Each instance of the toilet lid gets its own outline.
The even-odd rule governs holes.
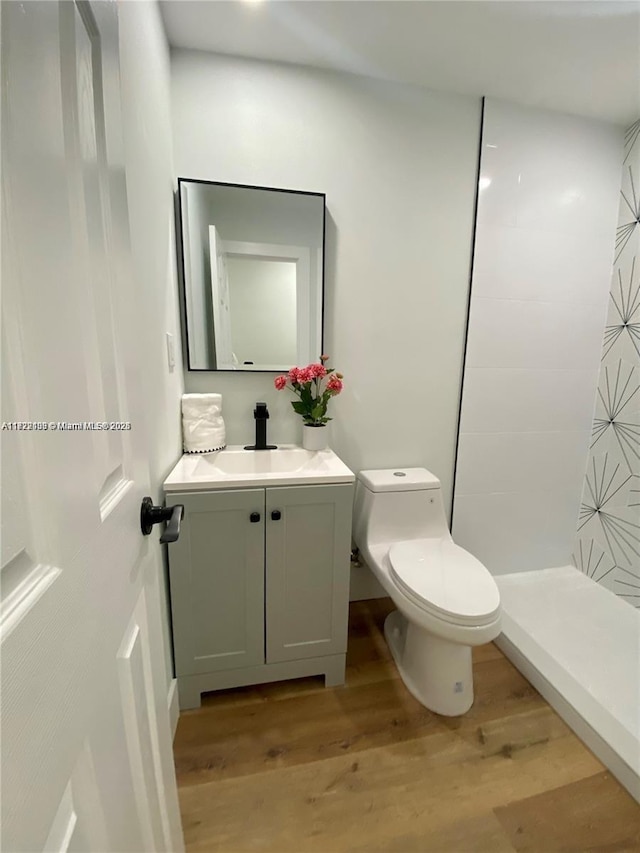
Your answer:
[[[499,590],[492,576],[480,561],[448,538],[403,541],[393,544],[389,551],[391,574],[400,587],[420,606],[450,621],[478,625],[492,622],[499,610],[500,604]]]

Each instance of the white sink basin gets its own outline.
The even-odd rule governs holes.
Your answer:
[[[196,472],[208,473],[213,468],[225,474],[256,474],[279,473],[294,473],[306,467],[326,467],[323,459],[317,460],[313,458],[317,455],[302,448],[295,447],[270,451],[248,451],[237,448],[232,448],[212,454],[208,454],[200,458],[196,467]]]
[[[354,482],[354,475],[331,450],[311,451],[292,445],[283,445],[274,451],[247,451],[241,446],[230,446],[224,450],[202,455],[184,454],[164,484],[165,491],[197,490],[272,485],[283,485]]]

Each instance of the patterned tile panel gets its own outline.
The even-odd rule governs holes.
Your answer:
[[[640,118],[626,132],[619,220],[617,231],[609,311],[605,330],[595,415],[573,559],[577,568],[636,607],[640,607]]]

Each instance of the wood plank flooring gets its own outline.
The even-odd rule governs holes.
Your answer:
[[[463,853],[467,851],[547,853],[554,851],[640,851],[640,808],[496,647],[490,644],[474,650],[475,703],[470,712],[461,718],[443,718],[426,710],[406,691],[393,664],[382,633],[383,622],[392,605],[385,599],[351,604],[347,685],[325,690],[321,677],[207,694],[200,709],[181,714],[174,746],[181,808],[187,851],[234,853],[257,851],[334,853],[376,851]]]

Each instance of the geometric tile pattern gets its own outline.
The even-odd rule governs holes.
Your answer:
[[[635,607],[640,607],[640,118],[625,133],[624,161],[609,310],[603,343],[602,358],[592,435],[573,559],[577,568],[596,582],[604,585]]]
[[[640,426],[637,415],[632,412],[633,405],[638,405],[640,394],[640,370],[620,360],[617,365],[603,364],[602,373],[598,396],[604,416],[595,418],[593,423],[591,449],[601,442],[601,447],[609,442],[602,442],[602,438],[614,438],[623,457],[628,471],[632,474],[640,459]]]
[[[622,280],[622,271],[618,268],[618,280],[611,292],[611,300],[615,309],[614,323],[606,326],[604,340],[603,358],[607,356],[621,336],[629,335],[630,344],[634,347],[636,354],[640,356],[640,280],[635,275],[635,257],[634,255],[626,282]]]

